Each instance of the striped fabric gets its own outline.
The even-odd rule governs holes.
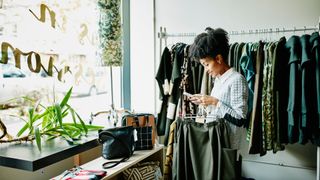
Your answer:
[[[134,166],[131,168],[126,169],[123,173],[123,178],[127,180],[153,180],[160,179],[162,178],[161,171],[159,165],[160,164],[157,160],[157,162],[150,162],[138,163]],[[160,171],[160,175],[159,177],[159,173]]]
[[[176,131],[176,121],[174,121],[170,126],[170,133],[168,143],[166,154],[165,162],[164,173],[164,179],[167,180],[173,179],[172,178],[172,171],[173,155],[173,151],[174,135],[174,131]]]

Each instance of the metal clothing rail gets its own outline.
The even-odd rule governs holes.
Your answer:
[[[232,30],[227,33],[232,36],[243,35],[248,35],[267,34],[271,34],[276,33],[274,34],[293,32],[293,33],[297,32],[308,31],[318,31],[320,34],[320,18],[319,16],[319,21],[317,25],[313,26],[306,26],[298,28],[295,27],[291,28],[266,28],[250,30],[246,30],[234,31]],[[163,42],[161,41],[164,41],[164,45],[166,48],[167,44],[167,39],[170,37],[195,37],[197,33],[191,32],[187,32],[171,33],[167,33],[167,31],[166,27],[160,27],[160,32],[158,32],[158,37],[160,40],[160,58],[161,60],[161,55]]]
[[[259,29],[243,31],[231,31],[230,30],[229,35],[244,35],[261,34],[265,34],[280,33],[284,33],[291,32],[296,33],[294,32],[309,31],[318,31],[319,29],[320,28],[316,26],[312,27],[309,27],[305,26],[302,28],[297,28],[295,27],[291,29],[287,29],[283,28],[282,29],[278,28],[272,29],[273,28],[267,29]]]
[[[281,33],[286,33],[291,32],[296,33],[294,32],[309,31],[319,31],[320,33],[320,18],[319,16],[319,21],[317,25],[313,26],[306,26],[298,28],[295,27],[291,28],[268,28],[249,30],[232,31],[228,31],[229,33],[227,34],[232,35],[243,35],[262,34]],[[160,27],[160,31],[158,34],[158,38],[166,40],[169,37],[195,37],[196,35],[196,33],[185,32],[179,33],[167,33],[166,27]]]

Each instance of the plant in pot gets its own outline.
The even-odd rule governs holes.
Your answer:
[[[58,137],[62,137],[70,143],[73,144],[77,143],[77,140],[80,140],[82,136],[86,136],[88,133],[88,131],[96,131],[103,128],[103,126],[98,126],[85,124],[81,117],[79,115],[68,103],[72,92],[72,88],[71,87],[63,98],[60,103],[53,103],[52,105],[46,106],[27,97],[23,97],[26,99],[33,102],[34,106],[28,109],[28,114],[27,120],[23,119],[25,122],[24,126],[21,128],[17,134],[18,138],[14,139],[9,139],[5,142],[24,141],[31,141],[35,140],[38,148],[41,152],[41,138],[46,137],[46,140],[51,140]],[[63,122],[69,114],[71,116],[72,122]],[[21,137],[23,134],[27,134],[25,136]]]

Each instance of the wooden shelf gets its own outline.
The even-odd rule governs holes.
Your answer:
[[[118,176],[122,175],[120,173],[124,171],[126,169],[140,162],[145,161],[159,161],[160,163],[160,167],[163,173],[163,147],[164,146],[160,145],[156,147],[155,147],[151,150],[147,150],[135,151],[128,161],[121,163],[115,167],[114,168],[106,169],[107,173],[107,176],[103,178],[103,180],[112,179],[118,179]],[[87,163],[80,166],[84,169],[91,170],[105,170],[102,168],[102,164],[109,161],[115,161],[120,159],[108,160],[104,159],[103,157],[100,157]]]

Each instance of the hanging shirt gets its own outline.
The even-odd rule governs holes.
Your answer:
[[[231,131],[230,134],[231,147],[239,150],[239,146],[241,138],[240,126],[242,126],[245,121],[248,108],[247,102],[248,98],[248,86],[246,80],[240,73],[236,72],[234,68],[231,68],[224,73],[224,74],[220,76],[215,78],[214,86],[211,92],[211,96],[216,97],[219,101],[216,106],[209,106],[208,109],[210,111],[209,114],[215,118],[208,118],[206,121],[208,122],[214,120],[221,119],[223,118],[229,122]]]
[[[244,50],[240,59],[240,66],[242,71],[241,71],[245,77],[247,81],[249,90],[248,93],[248,111],[247,116],[249,119],[253,108],[253,101],[254,89],[255,75],[253,62],[252,49],[252,43],[246,43],[242,50]],[[246,122],[245,127],[248,127],[248,122]]]

